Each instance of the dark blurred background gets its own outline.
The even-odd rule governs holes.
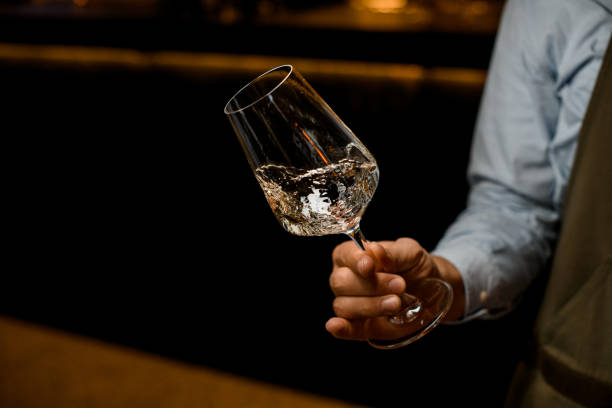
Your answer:
[[[381,173],[380,186],[362,222],[364,233],[373,240],[411,236],[430,250],[464,206],[467,192],[465,177],[472,132],[503,3],[497,0],[257,0],[130,0],[6,0],[0,3],[0,82],[4,167],[3,190],[6,255],[0,282],[0,313],[263,381],[372,406],[424,403],[434,406],[450,403],[492,407],[501,405],[516,357],[523,347],[529,315],[524,306],[503,319],[440,327],[416,344],[391,352],[375,350],[364,344],[334,340],[323,328],[331,314],[332,295],[328,286],[332,250],[344,237],[293,237],[276,223],[223,112],[224,103],[248,80],[277,65],[292,63],[377,157]]]

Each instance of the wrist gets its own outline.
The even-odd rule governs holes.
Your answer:
[[[461,274],[459,272],[455,266],[449,261],[444,258],[434,255],[432,255],[433,261],[438,271],[440,279],[441,279],[449,283],[453,291],[453,302],[449,311],[444,320],[449,321],[455,321],[462,317],[464,313],[465,301],[465,291]]]

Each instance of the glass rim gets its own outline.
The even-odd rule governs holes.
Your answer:
[[[252,106],[275,91],[279,87],[285,82],[294,71],[294,67],[289,64],[284,64],[271,69],[261,74],[249,82],[237,91],[229,100],[225,106],[224,111],[225,114],[228,115],[234,114],[244,110]],[[273,72],[278,71],[282,69],[287,69],[288,67],[288,71],[285,77],[269,91],[264,94],[247,105],[236,110],[232,110],[229,106],[232,101],[240,94],[246,89],[259,80],[263,77]]]

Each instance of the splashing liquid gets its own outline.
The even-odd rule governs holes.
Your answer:
[[[377,187],[379,176],[378,167],[374,162],[346,158],[321,168],[307,170],[276,165],[265,165],[256,169],[255,174],[277,219],[288,232],[298,235],[323,235],[344,233],[358,224]]]

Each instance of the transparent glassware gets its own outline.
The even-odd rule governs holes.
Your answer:
[[[376,189],[379,178],[378,166],[371,153],[297,71],[289,64],[266,71],[238,91],[227,103],[224,110],[233,128],[271,208],[283,228],[293,234],[306,236],[334,234],[347,234],[362,251],[367,244],[360,227],[360,220]],[[408,283],[407,292],[401,296],[403,309],[398,315],[388,317],[390,322],[402,327],[403,338],[390,340],[372,339],[368,341],[373,347],[384,349],[398,348],[419,339],[437,325],[448,311],[452,302],[452,288],[442,280],[427,278]]]

